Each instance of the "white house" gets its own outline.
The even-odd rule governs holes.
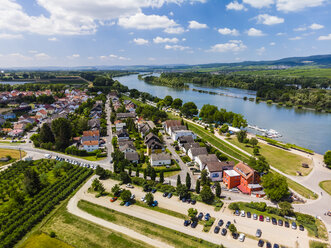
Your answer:
[[[186,136],[192,136],[194,140],[195,139],[197,138],[197,137],[195,133],[189,130],[179,130],[177,131],[173,131],[171,134],[171,138],[175,141],[177,141],[179,137]]]
[[[192,161],[196,161],[194,160],[198,157],[196,156],[203,155],[207,155],[208,153],[206,147],[200,147],[196,148],[190,148],[187,153],[189,157],[190,157]]]
[[[171,156],[169,154],[165,153],[155,153],[151,154],[150,162],[152,166],[157,166],[170,165],[171,163]]]
[[[205,167],[208,164],[206,163],[215,162],[219,162],[219,161],[216,155],[214,154],[209,154],[205,155],[199,155],[195,160],[199,165],[200,170],[202,171]]]
[[[222,179],[223,171],[223,167],[221,162],[209,162],[205,167],[205,168],[207,171],[209,176],[212,181],[221,181]]]
[[[83,149],[87,151],[87,152],[91,152],[96,150],[99,149],[99,141],[97,140],[91,140],[89,141],[84,141],[83,144]]]
[[[116,130],[116,131],[120,131],[124,129],[126,127],[126,123],[117,123],[115,124]]]

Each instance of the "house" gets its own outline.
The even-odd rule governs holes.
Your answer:
[[[47,113],[46,110],[42,109],[40,110],[36,113],[36,117],[39,119],[45,119],[47,117]]]
[[[162,153],[160,152],[164,151],[164,147],[160,141],[159,137],[153,133],[151,131],[149,134],[145,136],[144,143],[146,144],[147,148],[147,152],[149,155],[153,153]]]
[[[24,130],[20,129],[16,129],[11,131],[8,133],[9,136],[14,137],[22,136],[24,132]]]
[[[150,162],[152,166],[157,166],[170,165],[171,163],[171,155],[166,153],[155,153],[151,155]]]
[[[8,119],[12,119],[16,118],[16,114],[12,112],[8,112],[10,113],[3,114],[3,117],[6,121]]]
[[[181,125],[181,121],[177,120],[169,120],[165,121],[164,127],[166,132],[166,133],[170,134],[170,128],[174,126],[179,126]]]
[[[240,184],[240,179],[241,177],[239,173],[234,170],[225,170],[223,173],[223,182],[229,190],[230,189],[236,187]]]
[[[116,132],[117,139],[120,140],[128,140],[129,138],[129,134],[123,129],[121,130]]]
[[[126,123],[124,122],[122,123],[116,123],[115,125],[116,131],[120,131],[124,129],[125,129],[126,125]]]
[[[82,143],[84,151],[85,149],[87,152],[91,152],[96,150],[99,149],[99,141],[97,140],[91,140],[89,141],[83,141]]]
[[[260,181],[260,177],[259,173],[252,168],[246,164],[239,162],[234,168],[235,171],[240,174],[241,178],[240,180],[240,184],[237,188],[243,193],[248,194],[252,194],[253,191],[261,191],[263,187],[259,185]]]
[[[143,137],[148,134],[151,129],[150,128],[148,124],[146,123],[142,123],[138,125],[138,131],[139,131],[141,136]]]
[[[15,130],[16,129],[20,129],[25,130],[25,129],[27,125],[27,124],[23,122],[24,123],[15,123],[13,129]]]
[[[200,144],[196,142],[192,143],[187,143],[183,144],[182,149],[186,154],[188,152],[190,148],[199,148],[200,146]]]
[[[221,162],[217,161],[218,162],[208,162],[205,167],[205,168],[207,171],[209,176],[212,181],[222,181],[223,173],[223,167]]]
[[[182,125],[178,125],[180,126],[171,126],[169,129],[169,135],[172,136],[172,134],[176,131],[187,130],[187,127]]]
[[[125,159],[126,159],[132,163],[138,163],[139,161],[139,156],[137,152],[135,151],[133,152],[131,152],[125,153]]]
[[[90,119],[89,121],[88,119],[88,124],[91,129],[99,129],[100,127],[100,119]]]
[[[194,143],[194,140],[192,136],[182,136],[178,138],[178,142],[180,146],[182,146],[187,143]]]
[[[126,145],[127,144],[133,146],[134,146],[133,141],[131,140],[118,140],[118,142],[117,142],[120,150],[121,148],[121,147]]]
[[[119,150],[124,153],[126,154],[127,153],[131,153],[136,152],[136,149],[134,145],[129,143],[128,143],[124,145],[119,147]]]
[[[198,157],[196,156],[203,155],[207,155],[208,153],[207,149],[205,148],[207,147],[199,147],[195,148],[190,148],[187,153],[189,157],[190,157],[192,161],[196,161],[194,160]]]
[[[123,120],[128,118],[132,118],[132,119],[136,118],[136,113],[117,113],[116,118],[119,120]]]
[[[177,141],[179,137],[186,136],[190,136],[194,139],[198,138],[197,137],[195,133],[189,130],[178,130],[173,132],[172,131],[171,138],[175,141]]]
[[[202,171],[207,164],[207,163],[212,162],[219,162],[219,161],[216,155],[214,154],[208,154],[204,155],[198,155],[196,159],[195,160],[198,164],[201,171]]]

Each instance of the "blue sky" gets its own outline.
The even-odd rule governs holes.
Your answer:
[[[236,62],[248,60],[267,60],[293,56],[306,56],[316,54],[331,54],[331,4],[329,0],[134,0],[0,0],[0,67],[4,68],[16,66],[72,66],[95,65],[137,65],[160,64],[192,64],[222,62]]]

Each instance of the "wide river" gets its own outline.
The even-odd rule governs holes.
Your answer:
[[[294,144],[311,149],[318,153],[324,154],[326,151],[331,149],[331,114],[321,113],[309,110],[301,110],[293,108],[280,107],[276,105],[269,105],[265,103],[257,103],[241,99],[245,96],[250,97],[255,97],[255,92],[241,89],[221,87],[217,88],[201,87],[190,84],[190,89],[182,90],[175,89],[163,86],[152,85],[148,84],[143,81],[138,80],[137,75],[131,75],[115,78],[124,85],[128,86],[130,89],[135,88],[140,91],[149,93],[160,98],[170,95],[174,98],[178,98],[182,99],[184,103],[192,100],[200,108],[205,104],[211,104],[223,109],[237,113],[243,114],[249,124],[268,129],[273,129],[280,133],[282,137],[278,139],[285,142]],[[192,91],[192,88],[221,93],[239,97],[239,98],[222,95],[213,95]],[[250,128],[248,131],[253,132]]]

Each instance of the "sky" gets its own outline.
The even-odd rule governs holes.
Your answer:
[[[0,0],[0,68],[19,67],[66,66],[120,65],[200,64],[221,62],[237,62],[251,60],[270,60],[296,56],[305,56],[331,53],[331,0]]]

